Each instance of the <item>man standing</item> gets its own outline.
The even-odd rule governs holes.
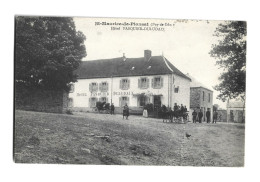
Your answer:
[[[114,114],[114,110],[115,108],[113,102],[111,105],[111,115]]]
[[[123,108],[123,120],[125,115],[126,119],[128,119],[129,113],[129,109],[127,104],[125,104],[125,106]]]
[[[210,113],[209,108],[206,113],[207,123],[210,123]]]
[[[218,117],[218,113],[215,111],[214,110],[213,117],[213,124],[215,122],[216,123]]]
[[[203,114],[201,110],[201,108],[198,114],[199,119],[199,123],[203,122],[202,121]]]
[[[198,113],[194,110],[192,114],[193,118],[193,123],[196,123],[197,114]]]

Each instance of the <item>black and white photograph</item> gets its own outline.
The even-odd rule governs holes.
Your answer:
[[[221,20],[141,18],[108,18],[65,16],[18,15],[14,16],[14,112],[13,161],[18,164],[61,164],[149,166],[236,167],[245,167],[245,157],[246,95],[247,21],[225,19]]]

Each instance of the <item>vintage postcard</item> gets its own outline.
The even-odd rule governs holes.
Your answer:
[[[218,20],[196,20],[108,18],[29,16],[16,16],[15,21],[14,68],[15,72],[14,151],[13,156],[16,163],[73,164],[102,165],[204,166],[233,167],[243,167],[245,151],[245,109],[246,47],[247,25],[245,21]]]

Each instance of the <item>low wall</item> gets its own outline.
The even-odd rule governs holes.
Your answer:
[[[68,107],[68,93],[64,91],[57,91],[47,90],[33,89],[27,90],[23,89],[23,90],[20,89],[15,91],[15,109],[27,110],[34,111],[46,112],[55,113],[65,113]]]

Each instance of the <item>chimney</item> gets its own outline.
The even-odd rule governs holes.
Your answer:
[[[149,61],[150,57],[151,59],[152,54],[151,50],[144,50],[144,59],[145,61]]]
[[[123,61],[126,61],[126,57],[124,52],[123,55]]]

